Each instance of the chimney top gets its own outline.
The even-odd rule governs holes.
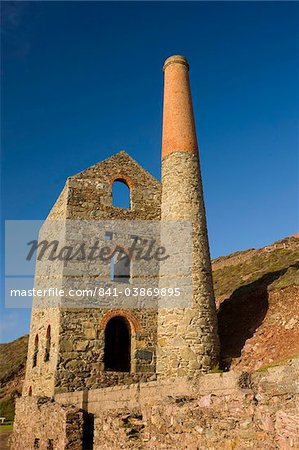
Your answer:
[[[165,70],[168,65],[173,64],[181,64],[186,66],[189,71],[189,65],[187,60],[184,56],[178,55],[173,55],[166,59],[164,63],[163,70]]]
[[[164,64],[164,94],[162,144],[162,159],[169,154],[179,151],[188,151],[197,152],[198,150],[193,111],[188,70],[189,66],[185,57],[178,55],[174,55],[167,59]]]

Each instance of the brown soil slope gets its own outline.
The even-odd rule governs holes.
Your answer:
[[[268,365],[278,364],[291,357],[299,355],[299,239],[293,236],[282,240],[264,248],[249,250],[218,258],[213,261],[213,275],[218,308],[219,333],[221,342],[222,368],[226,370],[231,367],[243,370],[255,370]]]

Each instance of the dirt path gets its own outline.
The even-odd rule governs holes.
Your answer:
[[[12,432],[12,430],[7,430],[9,431],[1,431],[0,434],[0,446],[1,450],[8,450],[10,449],[8,441],[9,441],[9,438]]]

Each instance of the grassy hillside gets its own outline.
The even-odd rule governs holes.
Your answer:
[[[216,297],[220,298],[231,295],[235,290],[243,286],[247,286],[266,275],[273,274],[272,288],[282,288],[294,284],[299,285],[299,239],[294,237],[289,237],[266,247],[259,249],[252,249],[241,252],[236,252],[227,256],[218,258],[213,261],[213,273],[214,285]]]
[[[20,369],[25,365],[27,354],[28,340],[29,336],[27,335],[21,337],[14,341],[9,343],[0,344],[0,382],[2,383],[10,378]]]
[[[299,316],[298,312],[299,294],[299,239],[295,237],[290,237],[260,249],[252,249],[242,252],[236,252],[225,257],[218,258],[213,261],[213,274],[216,298],[218,306],[218,322],[221,347],[221,367],[226,370],[233,367],[243,370],[254,370],[259,369],[266,365],[271,365],[299,355]]]
[[[10,343],[0,344],[0,413],[2,417],[6,417],[7,420],[13,420],[14,416],[14,406],[15,398],[21,395],[23,377],[27,354],[28,340],[28,334]]]

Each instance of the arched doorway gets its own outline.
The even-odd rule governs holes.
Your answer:
[[[123,317],[119,316],[112,317],[107,324],[105,330],[104,367],[105,365],[105,370],[124,372],[130,372],[131,366],[131,335],[129,322]]]

